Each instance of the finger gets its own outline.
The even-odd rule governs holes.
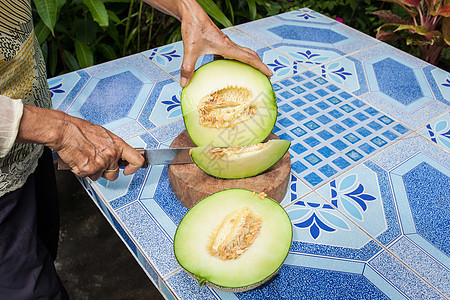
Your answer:
[[[244,47],[242,47],[242,50],[246,51],[250,56],[250,61],[251,62],[247,63],[258,69],[270,78],[272,75],[273,77],[273,73],[268,67],[260,58],[258,54],[254,51],[248,48]]]
[[[136,150],[130,146],[128,144],[124,143],[123,149],[121,157],[124,160],[128,162],[128,164],[123,171],[124,175],[129,175],[134,173],[141,168],[145,160],[143,156]]]
[[[267,76],[270,77],[273,75],[272,71],[268,68],[266,64],[263,63],[257,53],[249,48],[243,47],[237,45],[233,47],[227,47],[223,48],[222,54],[226,57],[231,59],[235,59],[250,65],[254,67],[259,70]]]
[[[117,162],[115,162],[115,163],[111,165],[103,172],[102,177],[109,181],[113,181],[117,179],[119,175],[119,167]]]
[[[187,86],[189,83],[191,78],[192,78],[195,68],[195,64],[199,56],[191,53],[191,51],[186,50],[188,51],[185,51],[181,67],[180,74],[180,86],[183,87]]]

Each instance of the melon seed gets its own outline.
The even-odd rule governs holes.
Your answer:
[[[211,254],[223,260],[229,260],[238,258],[241,255],[251,246],[261,230],[262,219],[256,215],[248,208],[242,208],[234,211],[227,215],[219,227],[214,233],[211,240],[212,240],[209,248]]]
[[[252,92],[246,88],[229,86],[211,93],[203,97],[199,103],[198,109],[199,115],[199,120],[200,124],[207,127],[220,128],[234,128],[236,124],[246,121],[254,116],[256,112],[256,106],[250,104],[253,97]]]
[[[266,143],[259,143],[257,144],[250,145],[244,146],[233,146],[225,148],[211,148],[210,152],[211,154],[211,160],[227,156],[228,157],[238,154],[242,154],[260,150],[268,146],[268,144]]]

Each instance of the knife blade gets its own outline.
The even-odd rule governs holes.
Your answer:
[[[159,165],[182,164],[189,164],[193,163],[192,159],[189,152],[193,147],[188,147],[184,148],[167,148],[145,149],[136,149],[146,160],[144,164],[151,165]],[[119,162],[119,166],[124,162]]]
[[[159,165],[182,164],[189,164],[193,163],[192,159],[189,153],[192,147],[188,147],[184,148],[158,148],[152,149],[134,148],[144,157],[145,161],[141,168],[147,168],[152,165]],[[58,170],[71,170],[71,167],[58,157]],[[126,161],[121,159],[118,161],[119,167],[125,167],[129,163]]]

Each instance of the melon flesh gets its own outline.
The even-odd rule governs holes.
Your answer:
[[[243,291],[256,287],[271,278],[281,266],[289,251],[292,240],[292,227],[289,217],[279,204],[262,194],[242,189],[231,189],[218,192],[207,197],[198,203],[184,216],[177,229],[174,240],[174,251],[176,258],[182,267],[202,284],[205,283],[219,289],[236,292]],[[227,258],[213,253],[212,249],[219,239],[219,244],[228,238],[229,242],[241,234],[239,218],[249,214],[260,224],[252,242],[234,258]]]
[[[181,107],[186,129],[194,143],[198,146],[208,145],[218,147],[225,147],[237,145],[248,145],[262,142],[270,133],[274,127],[277,116],[277,110],[276,97],[269,79],[260,71],[246,64],[232,60],[217,60],[204,65],[195,71],[189,85],[182,90],[181,99]]]
[[[284,140],[270,140],[266,142],[247,146],[236,146],[225,148],[216,148],[209,146],[204,146],[193,148],[191,156],[196,165],[205,172],[210,175],[219,178],[232,179],[245,178],[257,175],[267,170],[282,158],[289,148],[291,142]]]

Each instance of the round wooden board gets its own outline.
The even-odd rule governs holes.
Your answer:
[[[221,179],[213,177],[205,173],[194,164],[172,165],[168,166],[168,174],[170,183],[173,191],[179,200],[189,209],[202,199],[216,192],[227,189],[234,188],[241,188],[251,190],[258,193],[265,192],[267,196],[280,203],[284,197],[288,186],[291,166],[290,161],[289,150],[276,164],[262,174],[252,177],[240,179]],[[172,148],[185,147],[192,147],[195,146],[185,129],[180,135],[175,138],[170,147]],[[275,134],[271,134],[267,139],[279,139]]]

